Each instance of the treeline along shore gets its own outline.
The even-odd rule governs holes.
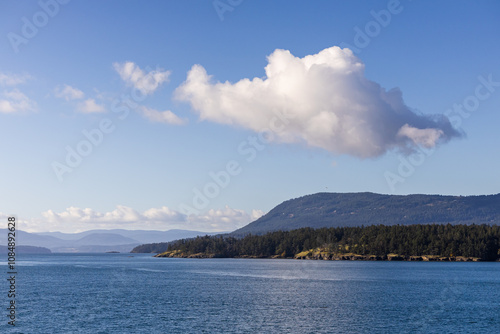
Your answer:
[[[303,228],[290,231],[278,231],[260,235],[250,235],[240,238],[224,235],[208,236],[178,240],[166,243],[144,245],[136,247],[132,252],[157,252],[157,257],[222,258],[281,258],[339,260],[398,260],[421,261],[500,261],[500,225],[456,225],[418,224],[416,225],[395,225],[391,226],[375,225],[364,227],[343,227],[314,229],[310,228]]]

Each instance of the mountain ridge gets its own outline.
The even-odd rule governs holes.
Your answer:
[[[500,224],[500,194],[468,196],[434,195],[413,194],[409,195],[390,195],[367,192],[353,193],[327,193],[323,192],[303,196],[285,201],[275,207],[262,217],[241,228],[230,233],[233,236],[243,236],[247,234],[263,234],[269,232],[282,230],[286,231],[306,227],[316,228],[329,227],[353,227],[365,225],[385,225],[438,224]]]

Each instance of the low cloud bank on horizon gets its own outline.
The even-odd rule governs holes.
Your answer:
[[[392,150],[409,153],[420,147],[430,148],[463,135],[455,129],[444,115],[424,115],[415,113],[404,103],[401,90],[395,88],[387,91],[377,83],[369,80],[364,75],[364,64],[347,48],[342,49],[335,46],[301,58],[296,57],[287,50],[276,49],[268,58],[268,64],[265,68],[266,78],[242,79],[236,83],[224,82],[213,82],[212,78],[201,65],[194,65],[188,73],[186,81],[177,88],[174,94],[176,99],[190,103],[192,109],[198,113],[201,120],[237,126],[259,132],[272,130],[269,141],[285,143],[304,143],[308,146],[322,148],[332,153],[352,155],[362,158],[373,158]],[[276,124],[277,114],[283,125]]]
[[[99,212],[89,208],[82,209],[77,207],[70,207],[60,213],[49,210],[42,212],[42,218],[23,219],[23,217],[17,217],[19,222],[18,229],[28,232],[50,232],[55,231],[67,233],[74,233],[97,229],[157,230],[166,230],[175,229],[192,230],[206,232],[223,232],[235,230],[261,217],[265,213],[260,210],[252,210],[251,214],[243,210],[231,208],[227,206],[223,209],[212,209],[205,213],[197,215],[186,215],[165,206],[158,208],[151,208],[141,213],[127,206],[117,205],[115,210],[107,212]],[[6,214],[0,212],[0,218],[7,218]]]

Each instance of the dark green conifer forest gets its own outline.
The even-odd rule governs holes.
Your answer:
[[[320,248],[329,252],[340,254],[378,255],[397,254],[405,256],[414,256],[431,255],[445,257],[473,257],[488,261],[494,261],[500,258],[500,226],[480,225],[460,225],[419,224],[415,225],[394,225],[390,226],[374,225],[365,227],[309,228],[304,228],[288,231],[271,232],[263,235],[248,235],[242,238],[238,238],[226,235],[208,236],[179,240],[168,243],[160,243],[137,246],[132,252],[143,253],[159,253],[167,251],[177,251],[187,254],[206,254],[215,257],[274,257],[291,258],[300,253],[308,250]]]

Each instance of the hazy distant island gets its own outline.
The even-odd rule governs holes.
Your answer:
[[[21,245],[15,247],[15,252],[21,254],[48,254],[52,253],[50,249],[43,247],[29,246],[25,246]],[[6,254],[9,252],[8,247],[4,245],[0,245],[0,254]]]
[[[200,235],[206,235],[206,232],[181,230],[158,231],[150,230],[135,230],[114,229],[110,230],[92,230],[76,233],[48,232],[31,233],[20,230],[16,230],[17,242],[16,248],[21,249],[20,246],[37,246],[34,248],[23,248],[33,252],[42,252],[43,248],[47,254],[47,249],[54,253],[108,253],[113,252],[128,253],[135,247],[142,244],[161,241],[166,242],[184,238],[191,238]],[[0,235],[3,235],[3,242],[7,240],[8,229],[0,229]]]
[[[500,195],[467,196],[413,195],[384,195],[369,193],[318,193],[283,202],[261,218],[229,234],[183,239],[171,242],[140,245],[131,250],[136,253],[158,253],[156,257],[187,257],[196,258],[219,257],[284,258],[338,260],[399,260],[422,261],[497,261],[500,257]]]

